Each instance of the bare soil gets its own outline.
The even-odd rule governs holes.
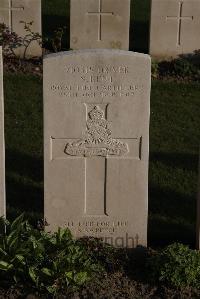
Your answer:
[[[131,279],[124,275],[124,273],[116,272],[117,273],[107,274],[103,277],[98,277],[81,290],[79,292],[69,295],[62,294],[54,297],[46,296],[38,296],[36,293],[35,295],[31,293],[29,294],[25,293],[21,290],[12,288],[7,290],[0,289],[0,299],[48,299],[52,298],[59,299],[196,299],[200,298],[200,291],[192,289],[183,289],[181,290],[171,289],[164,286],[153,286],[149,284],[145,284]]]
[[[4,57],[4,70],[5,72],[18,73],[31,74],[36,75],[41,77],[42,75],[43,69],[43,65],[42,58],[40,59],[25,60],[13,58],[10,58]]]

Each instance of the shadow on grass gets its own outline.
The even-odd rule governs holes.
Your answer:
[[[150,213],[149,222],[149,244],[152,246],[161,246],[169,244],[173,242],[180,242],[190,244],[191,246],[195,246],[195,232],[196,210],[196,199],[197,181],[194,188],[192,195],[190,191],[186,192],[185,193],[184,186],[182,186],[182,193],[164,186],[153,185],[151,182],[149,185],[149,209]],[[189,153],[185,154],[181,153],[166,153],[156,152],[151,154],[150,159],[151,163],[158,161],[175,169],[180,169],[197,173],[198,161],[198,155]],[[177,184],[181,184],[183,182],[177,182]]]
[[[175,220],[173,223],[173,220],[165,217],[160,217],[160,215],[155,215],[152,213],[149,218],[148,229],[148,246],[155,248],[166,246],[175,242],[183,243],[184,244],[189,245],[192,247],[190,248],[195,248],[196,237],[195,224],[191,225],[188,225],[181,222],[182,223],[177,223]]]
[[[171,153],[161,152],[152,152],[154,153],[150,153],[150,161],[152,162],[156,161],[161,162],[169,166],[176,168],[180,168],[185,169],[189,171],[197,171],[198,165],[198,156],[197,154],[187,153],[177,153],[169,152]]]
[[[43,201],[44,196],[43,191],[43,161],[42,157],[40,158],[30,156],[26,154],[15,151],[6,150],[6,189],[7,209],[7,213],[8,219],[12,219],[16,217],[20,214],[24,212],[29,216],[35,218],[43,218]]]
[[[23,178],[22,180],[18,180],[10,178],[7,175],[6,180],[6,186],[7,190],[6,194],[7,206],[7,215],[8,219],[14,219],[21,214],[24,213],[26,214],[28,218],[34,218],[36,219],[43,218],[43,188],[38,186],[34,186],[27,184],[23,183]]]
[[[164,187],[160,188],[159,186],[153,186],[151,185],[149,190],[150,202],[149,206],[152,213],[154,213],[158,214],[162,217],[167,217],[176,219],[178,221],[183,221],[181,220],[188,222],[194,221],[196,204],[195,200],[196,199],[191,196],[180,193],[168,188],[164,189]]]
[[[33,180],[35,182],[42,182],[43,180],[43,158],[41,157],[36,157],[30,156],[24,153],[20,153],[19,151],[7,150],[6,151],[6,168],[8,173],[13,172],[20,176]]]

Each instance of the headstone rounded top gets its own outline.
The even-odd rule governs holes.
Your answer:
[[[129,56],[147,59],[147,60],[151,60],[151,59],[150,55],[141,53],[128,51],[116,49],[85,49],[81,50],[78,50],[66,51],[50,54],[44,56],[44,60],[51,59],[58,57],[65,56],[72,56],[76,55],[80,56],[85,55],[98,55],[115,56],[120,55],[120,56],[124,55],[125,56]]]

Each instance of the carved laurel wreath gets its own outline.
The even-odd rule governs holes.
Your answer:
[[[116,139],[113,139],[111,135],[112,135],[109,122],[105,118],[104,113],[98,106],[94,106],[94,107],[88,114],[89,118],[86,123],[86,129],[85,136],[81,139],[72,143],[67,143],[64,151],[66,155],[77,156],[83,156],[87,157],[92,156],[102,156],[115,155],[120,156],[124,155],[129,152],[128,144],[122,142]]]

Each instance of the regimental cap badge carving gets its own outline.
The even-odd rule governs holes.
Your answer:
[[[127,154],[129,151],[128,144],[124,143],[119,140],[111,138],[112,133],[110,129],[110,124],[105,118],[104,112],[100,108],[99,106],[95,106],[88,114],[88,119],[86,123],[86,130],[84,138],[72,143],[67,144],[64,150],[65,154],[73,156],[83,156],[87,157],[94,156],[107,156],[111,155],[120,156]]]
[[[90,111],[88,115],[89,115],[90,119],[96,120],[99,119],[103,119],[104,117],[104,113],[98,106],[94,106],[94,108]]]

